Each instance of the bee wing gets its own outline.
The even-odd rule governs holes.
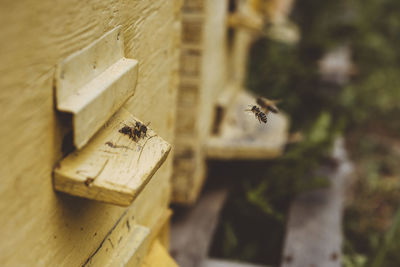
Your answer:
[[[256,102],[260,107],[265,108],[267,107],[267,101],[266,103],[265,98],[261,97],[257,97]]]
[[[280,102],[280,100],[272,100],[262,97],[258,97],[257,99],[257,103],[261,106],[266,113],[267,113],[270,111],[274,113],[278,113],[279,111],[279,110],[276,105],[276,104]]]

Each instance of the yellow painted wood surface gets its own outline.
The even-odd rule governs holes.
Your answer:
[[[56,63],[88,45],[113,28],[122,24],[126,57],[136,59],[141,63],[135,95],[123,106],[131,113],[146,122],[151,122],[151,127],[168,142],[173,144],[175,117],[175,101],[177,92],[180,33],[180,15],[181,1],[141,1],[137,0],[127,1],[101,0],[82,1],[78,0],[56,2],[48,0],[39,1],[33,0],[9,1],[0,2],[0,89],[0,124],[0,162],[2,166],[0,170],[1,183],[0,188],[0,232],[3,240],[0,244],[0,266],[81,266],[96,250],[106,235],[117,221],[134,217],[137,223],[146,227],[152,225],[168,206],[170,193],[169,180],[172,170],[171,158],[167,160],[131,205],[127,214],[123,215],[126,209],[89,200],[71,197],[52,191],[52,171],[57,162],[63,157],[62,150],[65,128],[55,112],[53,88],[53,81]]]
[[[113,267],[136,266],[140,266],[144,259],[147,253],[149,245],[149,239],[150,229],[139,225],[130,226],[127,224],[120,223],[103,241],[102,245],[93,256],[92,255],[83,266],[108,266]]]
[[[148,198],[148,192],[157,193],[157,188],[151,186],[145,188],[146,193],[140,195],[133,205],[124,211],[120,217],[101,241],[96,249],[86,260],[83,266],[140,266],[146,256],[149,252],[149,247],[154,243],[155,239],[162,237],[165,233],[163,227],[168,224],[171,213],[170,209],[157,210],[158,212],[153,214],[152,221],[147,227],[142,226],[143,218],[136,216],[138,213],[137,207],[142,207],[146,205],[157,207],[156,204],[160,200]],[[159,187],[162,184],[154,184]],[[151,185],[155,181],[150,181]],[[158,190],[163,190],[159,188]],[[136,202],[138,202],[136,207]]]
[[[157,239],[151,247],[149,254],[146,257],[142,266],[145,267],[156,267],[160,266],[165,267],[178,267],[178,266],[168,253],[168,252]]]
[[[118,26],[105,34],[83,49],[76,52],[60,62],[57,66],[55,77],[55,96],[57,109],[62,112],[66,112],[71,114],[74,146],[81,149],[89,140],[122,105],[133,95],[136,86],[138,71],[138,64],[137,60],[124,58],[124,41],[121,26]]]
[[[54,186],[56,190],[73,195],[96,200],[117,205],[126,206],[130,205],[137,196],[146,185],[158,169],[164,162],[170,152],[171,146],[148,126],[146,135],[134,140],[128,135],[121,133],[120,130],[126,126],[134,126],[136,122],[143,123],[123,108],[115,114],[103,129],[99,131],[89,144],[82,149],[74,152],[69,155],[59,163],[54,172]]]
[[[172,215],[172,211],[171,209],[167,209],[162,213],[157,222],[153,225],[151,229],[151,233],[149,239],[150,239],[150,243],[153,243],[157,238],[161,242],[164,247],[168,248],[169,244],[169,237],[168,239],[169,231],[169,225],[170,219]]]

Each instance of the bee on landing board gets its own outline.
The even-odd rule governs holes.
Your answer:
[[[263,122],[263,123],[267,123],[267,117],[265,113],[261,111],[259,107],[255,105],[249,107],[251,107],[251,109],[244,110],[247,111],[253,112],[253,113],[260,123]]]
[[[139,122],[136,122],[135,127],[137,130],[138,128],[138,137],[140,138],[142,135],[142,133],[144,138],[147,134],[147,128],[148,130],[147,126],[151,123],[150,122],[146,125]]]
[[[278,113],[279,111],[279,110],[276,106],[276,105],[278,101],[276,100],[270,100],[266,98],[260,97],[259,96],[256,100],[256,103],[267,113],[270,111],[274,113]]]
[[[132,130],[133,130],[132,127],[130,127],[126,125],[124,127],[119,130],[119,132],[125,135],[129,135],[129,136],[131,139],[133,135]]]
[[[132,140],[136,141],[141,138],[146,136],[148,128],[146,127],[150,124],[145,125],[140,122],[136,121],[134,128],[126,125],[118,131],[121,133],[125,135],[128,135]]]

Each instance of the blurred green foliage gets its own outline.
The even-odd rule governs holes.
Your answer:
[[[398,158],[386,148],[383,154],[380,147],[366,137],[365,132],[373,131],[377,134],[397,138],[400,128],[400,0],[297,0],[291,19],[300,27],[301,39],[297,45],[287,44],[264,38],[256,42],[252,49],[249,62],[247,87],[255,93],[269,98],[282,100],[279,106],[291,119],[291,132],[301,132],[304,137],[302,142],[288,145],[284,157],[268,162],[244,163],[225,166],[225,171],[230,170],[229,178],[236,177],[232,182],[232,193],[222,214],[222,220],[212,252],[216,256],[226,257],[274,265],[279,264],[289,203],[297,193],[326,185],[325,178],[315,176],[315,168],[328,163],[333,140],[339,135],[357,136],[351,147],[353,156],[362,170],[354,202],[346,212],[345,228],[346,238],[344,249],[343,265],[347,267],[372,266],[400,266],[400,257],[395,253],[400,247],[392,241],[400,236],[397,230],[400,223],[400,212],[393,223],[393,216],[398,206],[399,177]],[[355,69],[352,78],[345,86],[324,83],[320,78],[319,60],[328,52],[342,45],[350,46]],[[371,206],[384,205],[386,213],[382,222],[372,212]],[[382,170],[391,173],[390,183],[382,180]],[[216,163],[215,170],[222,167]]]
[[[399,202],[400,204],[400,185],[399,181],[400,169],[400,143],[397,141],[385,136],[367,131],[364,129],[355,131],[348,136],[348,144],[356,161],[358,179],[354,187],[353,198],[345,213],[344,226],[346,240],[344,248],[345,256],[345,262],[344,266],[348,267],[357,266],[370,266],[374,267],[383,266],[399,266],[400,260],[400,256],[397,252],[400,248],[400,243],[394,242],[400,238],[399,226],[400,222]],[[362,257],[364,261],[358,262]]]

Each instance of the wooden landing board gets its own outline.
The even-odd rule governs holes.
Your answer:
[[[282,260],[282,267],[298,267],[311,266],[338,267],[342,266],[341,259],[342,239],[342,217],[346,188],[350,180],[353,169],[352,165],[348,159],[343,139],[338,139],[335,143],[333,157],[338,163],[337,167],[334,171],[330,168],[322,168],[318,171],[330,180],[331,183],[329,188],[320,189],[304,193],[295,199],[291,206],[289,216]],[[304,177],[297,177],[300,179]]]
[[[206,151],[208,158],[225,160],[234,159],[265,159],[280,156],[287,141],[288,131],[288,119],[282,114],[268,114],[268,120],[267,124],[260,124],[253,113],[244,111],[250,106],[255,104],[255,98],[244,90],[238,93],[235,101],[228,111],[221,127],[220,134],[216,136],[211,136],[208,141]]]
[[[110,31],[83,49],[71,55],[59,63],[56,70],[55,79],[55,95],[58,110],[67,113],[72,114],[72,123],[74,138],[74,145],[78,148],[82,148],[90,139],[130,97],[134,94],[138,75],[138,61],[133,59],[124,58],[124,45],[122,31],[122,27],[119,26]]]
[[[131,126],[136,124],[137,119],[124,109],[121,109],[93,139],[90,143],[81,150],[73,152],[61,161],[58,167],[54,170],[54,184],[55,190],[78,196],[122,206],[128,206],[148,182],[153,175],[165,160],[169,153],[171,146],[152,130],[148,128],[147,135],[136,142],[127,136],[118,131],[126,125]]]

